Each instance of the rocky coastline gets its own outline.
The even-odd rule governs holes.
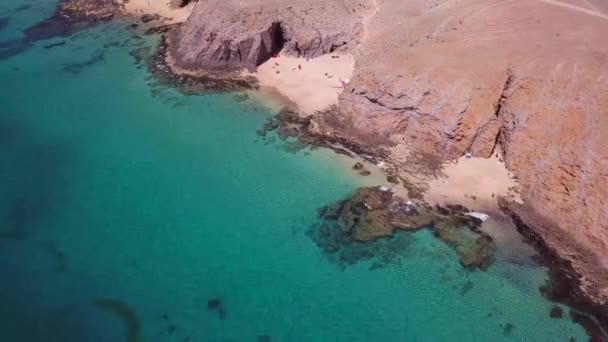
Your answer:
[[[433,207],[423,202],[406,200],[397,196],[386,187],[361,187],[350,197],[319,209],[320,222],[309,229],[309,234],[315,243],[327,254],[337,254],[337,259],[340,264],[349,264],[372,257],[374,253],[360,247],[378,240],[392,237],[399,231],[414,231],[425,228],[430,229],[437,238],[454,248],[458,255],[462,266],[471,269],[487,269],[492,263],[496,248],[492,238],[478,229],[482,221],[474,216],[468,216],[468,209],[461,206]],[[352,249],[353,244],[359,248]]]
[[[252,70],[278,52],[311,58],[336,50],[355,53],[357,65],[356,76],[340,98],[340,106],[316,113],[299,113],[293,109],[285,109],[267,122],[258,133],[264,135],[275,129],[281,138],[296,138],[299,144],[328,147],[339,153],[357,155],[375,163],[382,161],[408,190],[410,199],[423,199],[426,184],[416,175],[437,173],[444,161],[453,159],[467,152],[486,157],[501,149],[509,169],[516,174],[522,187],[524,205],[500,200],[500,208],[512,217],[519,231],[540,252],[542,264],[548,267],[551,281],[542,293],[549,299],[572,306],[574,319],[586,328],[593,341],[608,341],[608,269],[604,266],[608,241],[608,217],[604,195],[608,192],[608,154],[598,137],[608,132],[608,125],[598,112],[608,107],[604,62],[608,59],[608,52],[598,48],[589,53],[580,46],[598,46],[598,37],[592,35],[582,38],[571,32],[564,37],[543,27],[533,32],[525,45],[517,34],[487,38],[491,43],[463,41],[461,36],[473,35],[476,25],[503,27],[513,19],[505,16],[488,23],[471,14],[475,10],[488,14],[491,9],[466,2],[460,6],[447,1],[436,9],[425,2],[414,9],[388,0],[381,9],[375,1],[363,1],[350,8],[338,8],[338,1],[324,4],[311,0],[293,6],[270,3],[262,12],[259,5],[237,10],[231,2],[208,1],[199,3],[186,23],[161,29],[166,32],[156,58],[150,64],[151,70],[161,78],[188,93],[221,90],[256,89],[256,79],[242,76],[241,69]],[[66,35],[89,23],[110,19],[122,10],[113,0],[67,0],[61,4],[55,16],[29,29],[25,34],[33,40],[46,39],[49,33]],[[568,14],[529,4],[508,10],[530,10],[521,21],[526,25],[536,21],[536,15],[546,14],[546,20],[557,20]],[[390,20],[401,23],[405,29],[416,27],[414,31],[396,39],[381,23]],[[469,72],[470,56],[482,55],[490,48],[497,67],[481,61]],[[341,19],[314,24],[309,18],[316,16]],[[585,24],[602,29],[606,24],[595,17]],[[533,48],[540,55],[520,62],[514,55],[528,56]],[[575,27],[588,17],[577,18],[567,24]],[[407,61],[408,70],[398,67],[395,61]],[[407,13],[402,21],[394,19],[401,13]],[[226,31],[222,28],[228,19],[232,23]],[[437,58],[443,54],[457,56],[452,58]],[[321,8],[321,15],[310,8]],[[570,46],[570,51],[563,53],[564,46]],[[458,19],[445,20],[448,14]],[[552,146],[564,149],[559,154]]]

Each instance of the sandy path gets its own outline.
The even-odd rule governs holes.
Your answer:
[[[146,14],[155,14],[161,16],[163,19],[164,23],[169,24],[184,22],[189,16],[195,4],[194,2],[182,8],[171,8],[169,0],[130,0],[124,4],[124,11],[130,14],[140,16]]]
[[[272,58],[257,68],[256,76],[260,83],[262,93],[272,97],[272,93],[267,93],[267,89],[275,89],[297,105],[298,109],[304,113],[312,113],[326,108],[331,105],[337,105],[342,88],[339,80],[350,79],[354,68],[354,59],[351,55],[335,54],[331,54],[308,60],[301,58],[281,56],[277,58]]]
[[[608,20],[608,15],[588,9],[568,4],[553,0],[539,0],[542,2],[553,5],[558,6],[579,12],[587,14],[598,17],[603,19]]]

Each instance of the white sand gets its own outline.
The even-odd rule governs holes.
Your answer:
[[[497,208],[497,196],[509,197],[520,202],[519,195],[511,190],[518,187],[517,182],[507,169],[503,162],[499,162],[499,158],[493,156],[489,158],[470,158],[462,157],[455,163],[447,164],[441,172],[442,176],[429,182],[429,189],[424,196],[426,202],[444,204],[461,204],[469,208],[479,210]]]
[[[156,14],[162,17],[163,24],[171,24],[183,22],[187,19],[191,12],[195,3],[194,2],[182,8],[171,8],[169,0],[130,0],[124,3],[124,11],[128,14],[139,16],[146,14]]]
[[[354,69],[354,59],[352,55],[331,54],[308,60],[301,58],[283,56],[272,58],[258,68],[256,75],[260,83],[260,90],[262,94],[272,97],[272,92],[265,93],[270,89],[274,89],[282,94],[298,106],[298,109],[304,113],[312,113],[338,103],[338,98],[343,89],[341,88],[340,79],[350,79]]]

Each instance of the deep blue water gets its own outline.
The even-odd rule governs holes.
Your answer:
[[[260,341],[265,334],[272,341],[550,341],[586,340],[584,330],[567,319],[551,319],[548,313],[553,304],[542,298],[537,288],[546,281],[546,271],[535,265],[529,256],[503,249],[487,272],[470,272],[461,268],[455,252],[426,231],[402,235],[397,257],[385,267],[371,271],[369,261],[341,268],[323,255],[305,232],[316,219],[316,208],[349,195],[361,182],[327,150],[286,153],[279,142],[265,144],[254,132],[271,112],[256,100],[238,101],[234,95],[185,96],[153,81],[145,67],[137,66],[128,52],[142,46],[155,46],[155,38],[142,39],[124,23],[112,22],[86,30],[71,37],[38,42],[21,53],[0,58],[0,275],[0,341]],[[0,43],[21,38],[21,30],[51,14],[56,3],[50,0],[4,1],[0,8]],[[212,299],[222,301],[216,309],[207,308]],[[44,46],[65,40],[65,44],[47,50]]]

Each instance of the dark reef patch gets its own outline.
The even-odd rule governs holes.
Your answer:
[[[56,43],[49,44],[44,46],[44,48],[48,50],[52,49],[56,47],[62,46],[66,44],[66,41],[64,40],[61,41]]]
[[[0,31],[1,31],[8,26],[9,20],[10,22],[10,17],[0,17]]]
[[[141,47],[132,50],[129,52],[130,56],[134,59],[134,64],[139,65],[143,63],[141,62],[148,63],[151,56],[151,49],[148,47]]]
[[[556,305],[554,305],[550,310],[550,317],[556,319],[561,319],[563,316],[563,312],[562,308]]]
[[[222,300],[219,298],[212,298],[207,301],[207,308],[212,311],[217,310],[222,307]]]
[[[33,42],[41,40],[44,40],[56,37],[64,37],[76,32],[76,28],[64,19],[60,17],[52,17],[44,20],[24,30],[24,33],[28,40]]]
[[[119,9],[119,5],[115,1],[107,0],[65,0],[60,2],[52,16],[41,21],[25,29],[24,33],[29,41],[36,41],[48,39],[55,37],[65,37],[91,26],[99,22],[110,20]]]
[[[208,310],[213,312],[217,312],[218,316],[220,320],[225,320],[227,316],[227,312],[223,304],[223,302],[221,298],[215,297],[213,298],[208,299],[207,304],[207,308]]]
[[[459,295],[463,296],[465,295],[473,289],[473,283],[469,280],[463,284],[459,291]]]
[[[0,208],[0,219],[5,223],[0,229],[0,238],[6,240],[21,240],[27,238],[31,230],[40,226],[45,226],[45,219],[56,198],[66,187],[69,171],[76,167],[77,151],[69,142],[40,139],[38,133],[29,124],[19,121],[19,116],[7,113],[0,116],[0,152],[9,162],[0,163],[0,172],[3,181],[2,186],[3,196],[6,202]]]
[[[81,62],[65,64],[64,63],[62,67],[62,71],[68,72],[74,74],[78,74],[82,72],[86,68],[95,64],[105,61],[105,55],[103,50],[99,50],[94,53],[87,59]]]
[[[64,274],[69,272],[68,263],[66,255],[53,243],[49,243],[47,246],[47,250],[51,258],[55,264],[55,272]]]
[[[8,10],[7,13],[14,14],[19,13],[28,9],[31,8],[31,5],[22,5]]]
[[[6,230],[0,230],[0,239],[19,240],[24,240],[27,236],[27,228],[28,216],[27,208],[20,202],[15,202],[12,207],[8,212],[8,219],[2,221],[8,223]]]
[[[508,323],[508,322],[503,325],[500,326],[503,328],[503,335],[506,336],[511,336],[512,333],[515,327],[512,323]]]
[[[258,342],[271,342],[271,338],[270,335],[262,335],[258,336]]]
[[[109,312],[110,313],[119,319],[124,323],[126,331],[126,342],[135,342],[139,341],[139,336],[141,325],[135,311],[123,302],[115,299],[102,298],[100,299],[93,300],[93,305],[100,310]]]
[[[4,41],[0,42],[0,61],[4,60],[19,54],[25,51],[30,47],[31,47],[31,43],[24,39],[15,39],[13,40]]]
[[[452,247],[457,253],[464,268],[485,269],[492,263],[496,249],[492,238],[478,229],[479,221],[465,214],[466,208],[455,207],[436,209],[422,202],[406,201],[393,194],[389,189],[381,187],[364,187],[359,189],[350,197],[319,209],[319,221],[309,228],[308,234],[330,259],[342,267],[364,260],[374,260],[371,269],[378,268],[398,259],[411,250],[412,237],[405,232],[426,228],[431,229],[435,236]]]

